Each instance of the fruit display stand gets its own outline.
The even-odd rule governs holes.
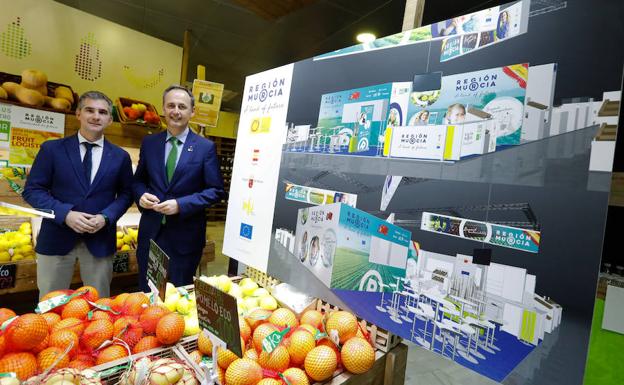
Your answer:
[[[15,286],[11,288],[0,289],[0,295],[31,291],[37,290],[37,264],[35,259],[27,259],[14,262],[0,263],[1,264],[16,264],[16,279]],[[139,271],[136,256],[136,249],[131,249],[126,251],[118,251],[114,257],[114,267],[113,278],[135,274]],[[18,230],[20,223],[30,221],[32,224],[34,218],[15,216],[0,216],[0,229]],[[72,279],[72,284],[79,284],[82,282],[80,276],[79,263],[76,263]],[[36,239],[38,227],[36,222],[32,225],[33,233],[33,239]],[[119,228],[120,232],[123,229]]]
[[[6,294],[29,290],[33,290],[32,287],[36,288],[36,259],[21,259],[23,260],[14,261],[0,262],[0,265],[16,265],[15,279],[15,283],[14,287],[9,287],[0,289],[0,296]],[[18,230],[21,224],[26,222],[31,223],[32,233],[32,238],[36,240],[36,233],[37,225],[32,226],[32,219],[34,218],[24,216],[0,215],[0,229],[5,230],[14,231]]]
[[[372,367],[367,372],[360,374],[354,374],[340,369],[336,370],[330,379],[321,384],[342,385],[367,385],[371,384],[397,385],[404,384],[407,355],[407,346],[401,343],[401,338],[362,319],[358,319],[360,329],[368,334],[368,338],[375,350],[375,361]],[[198,336],[194,335],[182,339],[175,347],[179,354],[198,374],[198,379],[203,380],[204,375],[201,369],[191,356],[192,352],[198,349]],[[232,277],[232,282],[240,282],[243,277],[250,278],[261,287],[271,290],[281,282],[260,271],[247,266],[242,276]],[[303,310],[317,310],[323,313],[327,313],[341,310],[340,308],[317,298],[312,304]],[[190,285],[185,289],[192,291],[194,286]]]

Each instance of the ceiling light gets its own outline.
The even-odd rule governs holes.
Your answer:
[[[376,36],[374,34],[366,32],[367,33],[361,33],[357,35],[356,39],[358,42],[365,43],[371,42],[375,40],[376,38]]]

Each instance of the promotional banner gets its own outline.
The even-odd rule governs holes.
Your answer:
[[[385,125],[393,87],[392,83],[381,84],[322,95],[316,132],[317,140],[316,146],[311,149],[313,151],[372,156],[379,155],[381,151],[379,137]]]
[[[524,102],[528,77],[528,64],[524,63],[495,68],[446,76],[442,76],[441,90],[437,90],[411,93],[408,115],[408,125],[429,124],[461,124],[465,122],[480,121],[490,117],[494,119],[497,138],[496,145],[515,145],[520,144],[524,108]]]
[[[295,250],[301,263],[328,287],[335,289],[366,291],[370,275],[377,277],[379,282],[391,282],[397,277],[404,277],[411,237],[410,232],[365,212],[339,203],[300,209],[298,213],[296,233]]]
[[[471,14],[444,21],[432,25],[432,36],[457,35],[443,39],[439,62],[444,62],[507,39],[515,37],[527,31],[529,11],[529,1],[515,3],[507,7],[503,6],[495,7]]]
[[[36,156],[42,143],[48,140],[61,138],[64,134],[65,116],[64,114],[3,104],[0,103],[0,161],[8,161],[9,166],[22,167],[30,167]]]
[[[492,37],[492,42],[506,39],[526,32],[529,15],[529,1],[520,1],[506,8],[504,6],[491,8],[410,30],[374,40],[368,43],[363,43],[316,56],[313,60],[322,60],[355,54],[419,43],[446,38],[445,41],[460,42],[463,34],[483,34]],[[459,50],[458,53],[441,61],[448,60],[466,52]],[[443,44],[442,53],[445,53],[445,48],[447,44]],[[450,47],[446,49],[451,51]]]
[[[191,120],[192,123],[203,125],[210,127],[216,127],[218,122],[219,113],[224,89],[224,85],[219,83],[195,79],[193,83],[192,93],[195,98],[195,114]]]
[[[541,235],[539,231],[530,230],[461,218],[426,212],[423,211],[420,230],[438,233],[491,244],[533,253],[538,253],[540,244]]]
[[[357,195],[348,193],[303,186],[287,183],[285,189],[285,198],[289,200],[308,203],[315,205],[321,205],[335,203],[343,203],[356,208],[357,199]]]
[[[264,272],[267,267],[272,228],[272,224],[281,158],[281,150],[287,134],[286,116],[288,109],[293,68],[291,64],[247,77],[245,85],[238,132],[236,150],[230,188],[224,236],[223,253],[241,262]]]

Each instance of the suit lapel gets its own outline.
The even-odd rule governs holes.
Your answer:
[[[185,165],[193,154],[193,149],[195,145],[196,136],[189,128],[189,131],[185,142],[181,150],[181,153],[173,175],[171,182],[169,183],[169,187],[175,184],[179,180],[181,176]]]
[[[76,178],[80,183],[85,191],[88,190],[88,185],[84,171],[84,168],[80,158],[80,151],[79,147],[80,145],[76,134],[67,139],[64,143],[66,151],[74,170],[76,174]]]
[[[112,158],[112,145],[104,139],[104,143],[102,155],[98,170],[90,187],[92,189],[100,182],[110,166]]]
[[[167,132],[165,129],[161,134],[159,134],[156,142],[157,144],[156,149],[153,153],[156,158],[156,164],[158,165],[157,170],[159,170],[158,175],[159,178],[162,182],[163,186],[168,186],[167,178],[166,173],[165,148],[166,144]]]

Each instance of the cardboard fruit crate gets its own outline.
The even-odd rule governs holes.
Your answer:
[[[24,104],[16,100],[10,99],[0,99],[0,103],[4,103],[16,105],[21,106],[28,108],[32,108],[62,113],[68,113],[75,112],[78,103],[79,95],[73,90],[71,86],[65,84],[48,81],[47,84],[48,95],[46,96],[54,97],[56,87],[63,86],[69,88],[73,95],[74,101],[71,106],[71,110],[63,110],[57,109],[47,106],[37,107]],[[4,72],[0,72],[0,85],[5,82],[13,82],[19,84],[21,83],[22,79],[21,75],[10,74]]]
[[[150,111],[159,115],[157,110],[154,105],[150,104],[150,103],[126,97],[120,97],[115,100],[115,105],[117,109],[119,117],[120,122],[122,126],[131,125],[139,126],[156,130],[160,130],[161,126],[160,121],[158,124],[152,123],[148,123],[142,120],[135,120],[131,119],[127,116],[123,110],[124,107],[129,107],[133,104],[140,103],[146,105],[146,111]]]

